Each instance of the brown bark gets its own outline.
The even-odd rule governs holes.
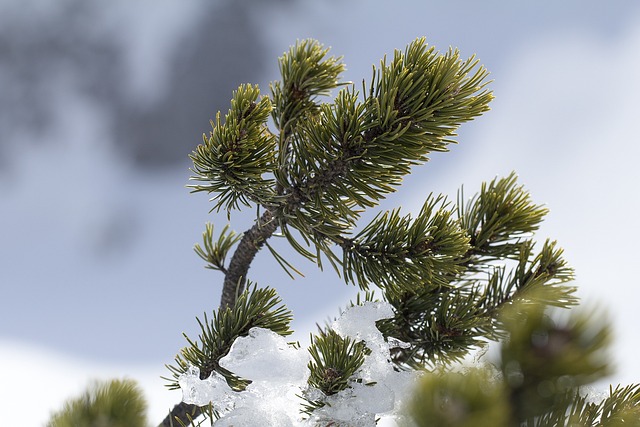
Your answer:
[[[277,228],[277,224],[270,211],[266,210],[250,230],[245,232],[236,249],[231,259],[225,275],[220,304],[220,308],[233,307],[238,295],[242,293],[245,287],[247,274],[251,263],[257,253],[261,248],[269,237],[274,233]]]

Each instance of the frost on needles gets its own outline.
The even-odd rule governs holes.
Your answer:
[[[170,369],[169,388],[183,390],[184,401],[175,406],[160,425],[273,426],[374,426],[383,414],[406,426],[640,426],[640,385],[616,386],[601,401],[584,395],[584,387],[605,377],[610,371],[608,319],[578,309],[572,270],[555,240],[536,241],[536,233],[548,209],[533,202],[515,174],[485,182],[470,197],[461,190],[453,202],[436,193],[428,194],[418,214],[403,214],[399,208],[379,213],[367,224],[360,224],[360,215],[396,189],[412,168],[426,163],[433,151],[447,151],[460,125],[485,113],[493,96],[487,85],[488,72],[473,56],[462,60],[457,49],[438,52],[421,37],[374,66],[371,79],[360,87],[340,79],[345,65],[314,39],[297,42],[279,60],[281,79],[272,83],[268,96],[253,85],[243,84],[232,95],[230,111],[211,120],[212,130],[192,152],[192,191],[209,193],[214,210],[226,210],[229,221],[239,208],[256,210],[256,217],[243,233],[236,233],[227,223],[216,238],[213,225],[208,223],[196,251],[208,267],[223,274],[220,308],[198,320],[202,333],[180,351]],[[307,350],[289,342],[291,314],[273,289],[248,282],[250,266],[257,252],[266,248],[288,275],[297,276],[297,268],[268,242],[280,237],[298,253],[321,268],[330,264],[340,278],[363,292],[335,322],[319,328]],[[480,359],[474,366],[464,367],[461,362],[492,344],[498,356]]]

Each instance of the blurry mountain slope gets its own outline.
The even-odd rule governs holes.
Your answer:
[[[100,109],[111,138],[122,153],[140,166],[155,167],[187,162],[187,156],[200,139],[214,111],[227,109],[231,91],[241,83],[261,79],[263,64],[260,28],[254,24],[248,12],[252,2],[166,2],[160,10],[154,2],[88,2],[80,0],[66,0],[52,4],[34,0],[4,4],[0,18],[0,150],[5,150],[18,135],[26,135],[35,143],[57,143],[49,137],[50,130],[65,111],[65,99],[57,96],[56,88],[64,87]]]
[[[183,343],[181,323],[219,300],[210,278],[190,250],[207,216],[207,200],[190,197],[184,187],[188,178],[188,155],[198,143],[216,109],[227,110],[232,91],[241,83],[262,80],[261,27],[248,12],[253,2],[164,1],[160,9],[153,0],[104,2],[75,0],[15,0],[0,2],[0,335],[101,359],[154,358],[166,361]],[[207,288],[212,298],[202,299],[202,309],[188,304],[159,315],[176,288],[188,295]],[[159,355],[158,346],[168,351]]]

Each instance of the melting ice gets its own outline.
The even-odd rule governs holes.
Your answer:
[[[238,338],[232,346],[229,354],[220,360],[220,365],[241,377],[252,381],[245,391],[235,392],[229,387],[223,377],[215,372],[208,379],[200,380],[198,370],[194,367],[179,377],[179,384],[183,392],[183,400],[187,403],[207,406],[211,401],[221,416],[214,426],[252,427],[257,425],[278,427],[283,426],[314,426],[330,422],[357,427],[374,427],[376,419],[383,415],[394,417],[409,389],[414,385],[419,373],[395,371],[389,357],[390,346],[398,346],[398,342],[387,342],[375,325],[376,321],[394,316],[392,308],[387,302],[367,302],[363,304],[347,308],[331,326],[341,336],[363,341],[371,351],[361,368],[354,376],[363,382],[353,382],[349,388],[331,396],[326,396],[320,391],[307,386],[309,372],[307,366],[310,359],[308,351],[288,344],[285,338],[267,329],[252,328],[247,336]],[[300,412],[303,394],[326,403],[324,407],[316,410],[311,418],[305,420]]]

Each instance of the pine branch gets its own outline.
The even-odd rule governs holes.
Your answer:
[[[422,283],[427,287],[449,286],[450,278],[457,276],[461,271],[459,261],[469,248],[467,236],[448,209],[444,197],[434,197],[430,195],[414,220],[410,215],[401,217],[398,210],[387,212],[374,218],[368,226],[352,239],[347,239],[342,246],[344,254],[344,273],[346,281],[356,283],[365,290],[370,282],[382,288],[392,286],[414,288],[416,283]]]
[[[211,122],[212,130],[209,136],[203,135],[203,141],[190,156],[194,166],[192,170],[194,174],[190,179],[203,183],[188,186],[195,192],[215,193],[217,195],[210,201],[217,201],[213,209],[224,208],[228,211],[238,209],[240,205],[249,206],[249,202],[254,202],[260,205],[273,200],[273,179],[263,179],[263,175],[273,171],[276,142],[274,135],[268,130],[266,123],[272,108],[270,100],[266,97],[258,100],[260,93],[257,86],[242,85],[233,93],[232,106],[222,123],[219,111],[216,116],[216,120]]]
[[[497,178],[488,183],[484,182],[481,187],[480,192],[465,202],[463,187],[458,193],[458,218],[470,237],[470,249],[466,256],[466,263],[471,271],[476,271],[472,266],[485,264],[490,261],[508,258],[519,259],[520,244],[537,231],[548,210],[543,206],[534,204],[529,193],[522,186],[517,184],[517,175],[513,172],[504,178]]]
[[[244,290],[248,271],[251,263],[257,253],[265,243],[267,239],[273,235],[277,228],[277,224],[270,211],[266,210],[263,214],[249,230],[244,233],[231,259],[224,279],[220,305],[220,308],[233,307],[237,298]]]
[[[235,307],[238,296],[243,293],[247,281],[246,277],[251,263],[259,250],[278,227],[267,209],[263,214],[249,230],[243,234],[227,268],[217,268],[225,273],[219,310]],[[173,408],[158,427],[174,427],[181,423],[189,426],[192,420],[203,414],[203,409],[195,405],[179,402]],[[211,237],[212,230],[207,229],[204,234],[205,246]],[[213,266],[217,266],[216,260],[211,260],[196,250],[199,255]]]
[[[420,369],[448,365],[489,340],[501,340],[500,377],[490,368],[470,369],[465,375],[446,373],[446,368],[426,376],[412,410],[435,425],[466,426],[522,425],[541,427],[560,425],[636,426],[640,411],[640,384],[616,389],[600,404],[589,403],[576,389],[609,373],[607,348],[610,338],[608,322],[582,313],[555,319],[546,312],[549,307],[566,308],[576,303],[575,288],[566,284],[574,277],[555,242],[547,240],[536,255],[532,238],[547,210],[531,202],[529,194],[517,184],[515,174],[483,184],[480,193],[465,203],[460,191],[457,214],[441,196],[429,196],[417,217],[400,216],[400,209],[384,212],[352,238],[360,214],[394,191],[413,166],[427,162],[432,151],[447,151],[460,125],[486,112],[493,95],[486,87],[488,71],[473,57],[462,61],[456,49],[440,54],[421,37],[374,68],[369,90],[363,81],[362,99],[352,84],[339,82],[345,66],[315,40],[300,41],[279,59],[282,81],[271,84],[271,97],[261,96],[257,86],[242,85],[233,94],[230,109],[223,119],[218,111],[210,133],[190,156],[193,161],[192,191],[213,193],[214,209],[230,210],[255,204],[264,211],[248,231],[238,236],[225,227],[216,242],[209,223],[195,251],[211,268],[224,274],[220,305],[211,318],[197,319],[202,333],[177,355],[168,388],[177,389],[199,372],[200,380],[223,377],[232,393],[245,391],[251,382],[219,364],[239,337],[248,335],[252,327],[266,328],[283,336],[290,334],[291,315],[272,288],[246,290],[248,270],[258,251],[266,245],[285,271],[293,267],[266,242],[279,228],[295,250],[322,268],[322,254],[345,279],[367,290],[370,285],[378,286],[389,304],[375,327],[392,343],[391,358],[398,367]],[[329,328],[311,340],[308,381],[302,413],[329,407],[328,398],[365,381],[359,371],[373,351],[359,338],[344,338]],[[53,418],[55,426],[94,424],[89,419],[125,418],[125,425],[140,424],[145,404],[128,382],[116,382],[72,402]],[[159,426],[200,426],[204,421],[217,419],[225,409],[207,394],[202,407],[182,402],[175,406]],[[331,90],[346,85],[332,102],[320,102]],[[389,346],[384,344],[384,363],[388,363]],[[267,128],[270,115],[277,133]],[[228,266],[225,257],[235,246]],[[336,246],[342,250],[342,259],[334,253]],[[364,385],[378,384],[377,378]]]
[[[224,376],[231,387],[238,390],[243,389],[249,383],[219,365],[219,360],[227,354],[236,338],[247,335],[251,328],[258,327],[269,329],[283,336],[292,333],[289,327],[292,318],[291,313],[283,304],[273,288],[258,288],[254,286],[251,290],[247,289],[240,295],[232,307],[220,307],[214,312],[211,321],[205,313],[204,321],[197,319],[201,330],[198,340],[193,340],[185,336],[189,345],[181,350],[180,354],[176,358],[176,366],[167,366],[173,375],[169,387],[174,390],[179,387],[177,378],[188,370],[190,366],[198,367],[202,379],[206,379],[214,371]]]
[[[410,404],[410,415],[416,425],[445,425],[453,427],[477,426],[481,427],[506,426],[546,427],[565,426],[604,427],[638,425],[640,410],[640,384],[611,388],[608,396],[599,403],[589,403],[589,398],[580,392],[579,387],[603,377],[609,370],[607,347],[610,341],[609,324],[600,317],[593,318],[593,312],[574,312],[565,317],[550,316],[543,305],[522,300],[501,310],[509,331],[501,343],[500,358],[492,364],[456,372],[443,370],[423,376]],[[538,299],[550,299],[542,295]]]
[[[307,39],[298,42],[293,46],[279,60],[279,66],[282,80],[274,82],[270,85],[274,108],[272,112],[272,117],[280,133],[280,141],[286,145],[288,137],[298,125],[301,120],[314,114],[318,108],[317,98],[328,95],[330,90],[340,86],[339,77],[345,68],[340,58],[327,57],[329,49],[322,46],[317,40]],[[285,146],[280,146],[280,164],[286,161],[288,152]]]
[[[384,334],[410,344],[408,348],[393,348],[392,355],[397,365],[417,368],[421,366],[455,362],[487,339],[497,340],[504,337],[505,326],[498,321],[498,312],[518,300],[562,308],[577,304],[574,287],[566,284],[573,279],[573,271],[562,257],[563,252],[551,241],[546,241],[538,254],[534,253],[534,243],[530,238],[537,229],[547,209],[534,204],[523,187],[517,185],[516,175],[482,184],[480,193],[465,203],[459,195],[458,218],[450,225],[447,211],[437,210],[429,198],[414,224],[398,215],[390,215],[385,221],[375,220],[361,233],[368,237],[364,240],[378,244],[362,255],[361,264],[344,261],[351,274],[365,273],[376,278],[375,283],[382,287],[385,298],[395,307],[396,316],[378,323]],[[405,251],[391,253],[396,257],[380,256],[392,241],[404,242]],[[425,271],[420,271],[420,265],[426,263],[420,257],[409,258],[407,248],[429,248],[433,253],[412,252],[427,258]],[[455,245],[456,227],[462,227],[465,246]],[[402,267],[401,259],[406,257],[408,266]],[[430,257],[436,254],[435,263]],[[385,280],[386,273],[392,280]]]
[[[276,177],[287,199],[273,214],[286,220],[288,225],[298,230],[320,251],[325,253],[330,259],[334,257],[324,239],[337,244],[337,236],[349,233],[363,208],[374,206],[382,198],[401,182],[403,176],[409,173],[411,166],[426,162],[431,151],[445,151],[460,124],[473,119],[487,110],[493,94],[485,89],[487,72],[473,57],[462,62],[456,50],[442,55],[427,47],[424,39],[418,39],[409,45],[404,53],[397,50],[390,64],[383,63],[374,75],[369,93],[365,95],[363,102],[358,102],[358,94],[352,87],[341,90],[333,103],[321,105],[316,114],[301,121],[288,138],[289,162],[279,167]],[[305,256],[312,257],[312,252],[298,250]]]
[[[250,382],[221,367],[219,363],[220,359],[227,355],[234,341],[241,336],[246,336],[251,328],[258,327],[269,329],[281,335],[288,335],[292,332],[289,327],[292,318],[291,313],[281,302],[275,291],[270,288],[260,288],[254,287],[251,291],[247,290],[240,294],[231,306],[219,307],[210,321],[205,313],[204,321],[198,320],[201,332],[196,342],[185,336],[190,346],[183,348],[175,360],[177,366],[167,366],[174,378],[164,378],[171,382],[167,386],[172,389],[179,388],[178,377],[186,372],[191,365],[199,369],[201,379],[206,379],[214,371],[224,376],[230,386],[235,390],[243,390]],[[186,425],[203,413],[207,408],[201,408],[181,402],[175,406],[160,426],[174,426],[176,418]]]

